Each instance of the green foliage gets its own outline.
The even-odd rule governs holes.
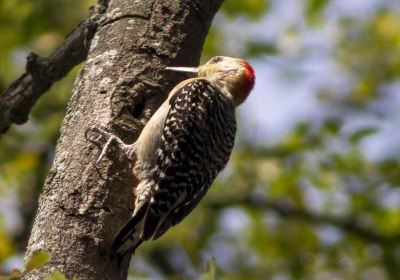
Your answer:
[[[351,143],[357,144],[355,143],[357,143],[364,138],[372,134],[376,133],[377,130],[372,128],[368,128],[364,129],[357,131],[351,135],[349,139]]]
[[[269,0],[256,0],[238,1],[233,0],[229,1],[225,1],[222,7],[222,11],[228,16],[234,18],[232,17],[242,16],[244,15],[251,18],[255,20],[260,18],[262,16],[268,11],[269,7]]]
[[[338,59],[349,72],[356,76],[358,81],[355,85],[351,95],[348,101],[352,106],[363,106],[376,97],[380,87],[385,82],[389,82],[397,80],[400,74],[400,21],[396,15],[389,11],[383,10],[375,15],[375,17],[366,22],[356,22],[349,20],[344,22],[345,26],[351,26],[351,29],[347,29],[338,43]]]
[[[277,49],[275,45],[269,42],[253,41],[251,41],[247,43],[247,52],[249,57],[257,57],[263,55],[272,55],[277,53]]]
[[[49,253],[44,251],[35,251],[30,258],[26,264],[25,270],[27,271],[31,271],[39,268],[43,266],[50,261],[50,257],[51,258]]]
[[[49,275],[45,277],[45,280],[66,280],[66,278],[61,272],[57,271],[54,272]]]
[[[207,272],[203,274],[200,278],[202,280],[216,280],[216,263],[215,258],[212,258],[207,261]]]
[[[14,253],[15,249],[12,244],[12,238],[7,233],[0,230],[0,241],[1,239],[0,246],[0,262],[4,260],[13,253]],[[0,219],[0,229],[3,228],[3,223],[4,225],[3,219]],[[0,190],[0,196],[1,194],[1,188]]]
[[[306,15],[309,21],[313,23],[321,22],[323,20],[321,14],[329,3],[331,1],[327,0],[309,0],[305,1],[307,4]]]
[[[21,271],[20,271],[16,269],[15,269],[8,275],[4,276],[0,275],[0,280],[19,280],[21,277]]]
[[[50,254],[44,251],[37,251],[32,254],[32,255],[26,264],[25,267],[24,271],[27,272],[32,271],[41,267],[48,263],[50,260]],[[14,280],[18,279],[22,276],[22,272],[18,269],[13,269],[13,270],[9,275],[3,276],[0,275],[0,280]],[[64,278],[45,278],[48,279],[55,279],[53,280],[60,279],[66,279]]]
[[[0,86],[3,85],[3,88],[0,87],[0,91],[25,68],[22,63],[15,64],[12,60],[14,56],[24,56],[23,52],[30,51],[34,51],[38,52],[42,55],[46,55],[58,45],[69,31],[82,19],[88,6],[94,3],[94,0],[87,0],[83,1],[77,0],[41,0],[37,1],[17,0],[0,1],[0,33],[2,34],[0,42],[0,59],[2,62],[0,65]],[[18,58],[18,60],[23,59],[23,57]]]

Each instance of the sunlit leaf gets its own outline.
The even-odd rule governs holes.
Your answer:
[[[7,233],[3,231],[4,227],[4,222],[2,218],[0,216],[0,262],[7,258],[10,254],[14,252],[15,249],[13,244],[12,239]],[[1,196],[1,192],[0,194]]]
[[[43,266],[50,261],[50,257],[51,258],[49,253],[44,251],[35,251],[30,258],[26,265],[26,271],[31,271],[35,269],[39,268]]]
[[[57,271],[56,271],[51,274],[45,277],[45,280],[66,280],[66,278],[61,272]]]
[[[367,129],[363,129],[356,132],[351,135],[349,141],[354,144],[357,143],[364,138],[373,134],[377,132],[377,129],[375,128],[365,128]]]
[[[207,260],[207,272],[202,275],[200,279],[203,280],[215,280],[216,278],[216,263],[215,258],[209,258],[211,259]]]

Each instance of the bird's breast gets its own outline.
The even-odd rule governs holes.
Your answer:
[[[157,149],[160,147],[161,139],[166,118],[169,110],[169,106],[168,102],[164,102],[162,105],[151,118],[143,130],[136,143],[137,158],[140,163],[150,167],[154,166],[155,162],[154,162]]]

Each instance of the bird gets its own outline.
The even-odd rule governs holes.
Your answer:
[[[119,265],[145,241],[161,237],[167,230],[181,222],[198,204],[206,194],[215,178],[228,162],[234,145],[236,130],[235,109],[245,101],[255,84],[255,73],[249,62],[241,59],[225,56],[217,56],[212,58],[203,65],[196,67],[167,67],[166,70],[193,73],[196,77],[187,79],[181,82],[170,91],[166,100],[152,116],[133,146],[136,161],[133,170],[140,183],[135,189],[135,206],[132,216],[115,235],[111,248],[117,257]]]

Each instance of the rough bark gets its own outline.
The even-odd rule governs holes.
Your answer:
[[[27,260],[36,250],[45,250],[51,254],[51,261],[43,267],[24,275],[22,279],[43,279],[45,275],[57,270],[61,272],[69,279],[126,279],[127,267],[118,268],[109,248],[114,235],[119,228],[129,217],[133,208],[132,188],[136,183],[131,172],[130,162],[125,158],[116,159],[111,155],[95,166],[100,149],[85,139],[85,132],[88,127],[96,127],[102,125],[128,143],[132,143],[138,136],[143,126],[165,97],[179,77],[163,70],[166,65],[194,65],[198,63],[203,43],[213,17],[223,0],[111,0],[105,15],[109,20],[98,29],[91,43],[86,63],[75,81],[73,92],[62,127],[53,165],[46,180],[31,234],[26,255]]]

